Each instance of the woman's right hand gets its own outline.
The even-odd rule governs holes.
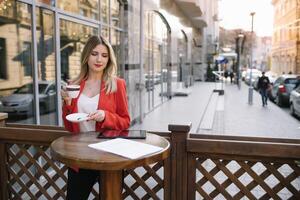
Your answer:
[[[61,95],[62,99],[66,105],[71,105],[71,102],[72,98],[70,97],[69,96],[67,92],[63,87],[61,90]]]

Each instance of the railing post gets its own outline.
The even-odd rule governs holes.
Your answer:
[[[186,140],[188,136],[189,132],[191,128],[191,123],[189,123],[185,125],[177,125],[171,124],[168,126],[168,130],[171,131],[171,186],[171,199],[174,200],[186,200],[187,198],[187,159]]]
[[[5,200],[8,199],[8,192],[7,188],[8,176],[8,171],[6,167],[7,159],[7,154],[4,142],[0,140],[0,186],[1,184],[0,191],[0,198],[1,200]],[[6,126],[5,125],[5,121],[8,117],[7,113],[0,113],[0,127]]]
[[[7,113],[1,113],[0,111],[0,127],[1,127],[5,126],[5,122],[8,117]]]

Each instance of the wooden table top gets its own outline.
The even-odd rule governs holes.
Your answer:
[[[119,170],[133,168],[150,164],[166,159],[169,155],[170,151],[170,143],[164,138],[160,136],[153,134],[147,133],[146,139],[134,139],[134,141],[142,142],[148,144],[154,145],[163,148],[163,150],[150,155],[145,156],[137,159],[130,159],[126,158],[107,152],[94,149],[87,146],[90,144],[108,140],[106,139],[101,139],[97,138],[98,132],[90,132],[88,133],[82,133],[80,134],[61,137],[52,142],[51,147],[51,152],[52,158],[61,162],[69,166],[77,167],[81,168],[99,170]]]

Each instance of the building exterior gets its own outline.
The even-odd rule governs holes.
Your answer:
[[[255,47],[253,51],[253,61],[256,68],[262,71],[269,71],[270,69],[271,50],[272,44],[272,38],[270,37],[264,36],[266,37],[256,37],[256,42]]]
[[[171,100],[172,96],[178,87],[191,86],[194,80],[204,80],[209,55],[214,53],[218,40],[217,1],[155,0],[143,1],[135,0],[21,0],[0,1],[0,112],[9,112],[9,121],[23,123],[54,125],[62,125],[61,110],[60,88],[79,74],[81,50],[89,36],[100,34],[111,42],[117,57],[118,67],[118,75],[126,80],[130,114],[133,123],[143,120],[144,116],[166,101]]]
[[[295,74],[300,74],[300,42],[299,31],[300,9],[300,2],[297,0],[273,0],[272,3],[274,7],[274,23],[273,30],[272,53],[272,57],[271,64],[272,62],[271,70],[279,74],[291,72]]]

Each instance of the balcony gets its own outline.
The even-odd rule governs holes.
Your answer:
[[[197,1],[193,0],[170,0],[168,1],[161,1],[160,3],[161,7],[165,9],[169,12],[176,16],[178,16],[181,20],[184,25],[192,27],[199,29],[207,26],[207,24],[203,18],[202,19],[203,13],[200,6]]]
[[[194,0],[175,0],[176,3],[183,12],[190,18],[198,17],[202,16],[202,12],[200,6],[201,5],[196,4],[196,1]]]
[[[289,139],[264,138],[206,135],[189,133],[192,124],[184,125],[169,125],[169,132],[154,133],[169,139],[171,146],[171,156],[164,161],[147,166],[124,170],[123,199],[170,199],[174,200],[199,199],[240,199],[244,198],[251,199],[299,199],[300,195],[300,140]],[[64,164],[53,161],[49,153],[49,146],[55,139],[70,134],[59,127],[13,124],[5,123],[5,115],[0,115],[0,180],[1,184],[0,191],[1,199],[66,199],[67,168]],[[97,183],[89,199],[98,199],[99,185]]]

